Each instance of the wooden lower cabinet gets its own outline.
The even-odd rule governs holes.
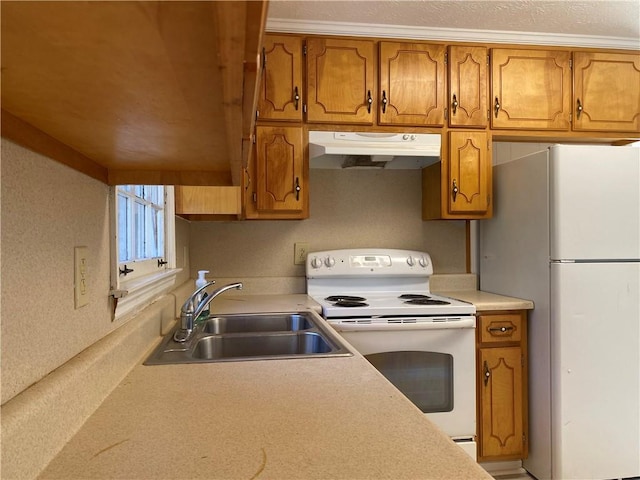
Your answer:
[[[478,461],[495,461],[523,459],[527,457],[528,449],[527,366],[527,318],[526,311],[506,311],[504,312],[482,312],[478,314],[477,337],[478,453]]]

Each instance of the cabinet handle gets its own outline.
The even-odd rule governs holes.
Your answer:
[[[455,115],[457,110],[458,104],[457,98],[455,94],[453,94],[452,109],[452,114]]]
[[[486,361],[484,361],[483,372],[484,378],[484,382],[485,388],[488,384],[489,379],[491,375],[491,374],[490,370]]]
[[[367,93],[367,109],[368,113],[371,113],[371,108],[373,100],[372,99],[371,92],[370,89]]]
[[[579,120],[581,114],[583,110],[583,107],[579,98],[577,100],[577,115],[576,115]]]
[[[456,179],[453,179],[452,192],[453,203],[454,202],[455,202],[459,190],[457,184]]]
[[[294,87],[294,102],[295,110],[298,110],[299,106],[299,102],[300,98],[298,90],[298,86]]]
[[[498,115],[501,106],[500,105],[498,97],[495,97],[495,106],[494,104],[495,116],[497,119]]]
[[[488,328],[488,331],[491,332],[502,332],[502,333],[513,330],[515,328],[512,326],[504,326],[500,327],[492,327]]]
[[[301,188],[299,184],[299,177],[296,177],[295,182],[296,200],[297,201],[299,201],[299,195]]]
[[[386,97],[386,93],[383,89],[382,100],[382,112],[383,114],[386,112],[386,108],[388,101]]]

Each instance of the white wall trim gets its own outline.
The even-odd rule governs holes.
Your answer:
[[[121,282],[120,287],[121,291],[126,292],[124,296],[118,299],[114,320],[120,320],[139,311],[152,303],[162,295],[174,288],[177,274],[183,269],[167,269],[160,272],[127,282]]]
[[[423,27],[392,25],[348,23],[344,22],[311,21],[272,18],[267,20],[266,28],[267,32],[293,33],[390,38],[460,42],[536,45],[622,49],[640,50],[640,39],[633,39],[622,37],[612,37],[532,32],[500,31]]]

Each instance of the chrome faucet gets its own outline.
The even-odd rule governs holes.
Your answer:
[[[196,320],[214,298],[228,290],[233,289],[242,289],[243,285],[241,282],[234,283],[223,286],[217,289],[200,301],[196,307],[196,300],[199,294],[215,283],[215,281],[210,281],[192,293],[182,306],[181,311],[181,328],[176,331],[174,335],[174,340],[181,343],[186,342],[191,336],[193,332]]]

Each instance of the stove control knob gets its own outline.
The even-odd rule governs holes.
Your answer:
[[[324,262],[327,267],[333,267],[335,264],[335,260],[333,257],[327,256],[327,257]]]
[[[321,259],[317,257],[314,257],[311,262],[311,266],[316,269],[322,267],[323,263]]]
[[[413,257],[411,256],[409,256],[406,261],[407,261],[407,264],[412,267],[415,265],[415,261]]]
[[[426,268],[427,267],[429,263],[427,259],[424,257],[420,257],[419,262],[420,266],[424,268]]]

